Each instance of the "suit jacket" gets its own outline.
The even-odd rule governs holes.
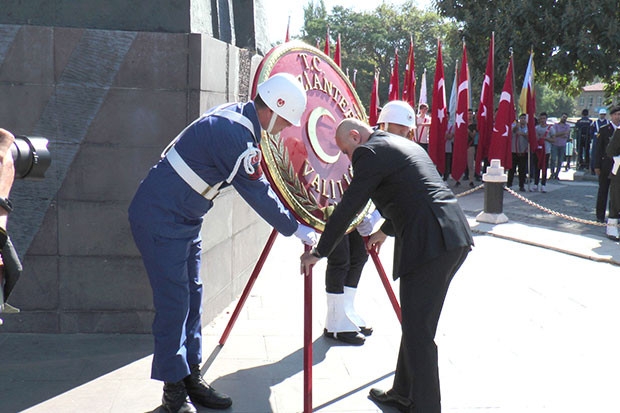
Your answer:
[[[386,234],[395,236],[393,275],[395,279],[414,270],[416,265],[421,265],[452,249],[474,245],[468,223],[454,195],[442,179],[428,155],[421,146],[402,137],[376,130],[366,143],[357,147],[352,155],[353,178],[341,201],[331,215],[317,248],[321,256],[327,256],[341,239],[350,223],[370,198],[386,221],[381,228]]]
[[[606,176],[610,173],[613,163],[613,159],[606,154],[606,149],[614,133],[614,129],[610,122],[600,128],[599,134],[597,139],[593,157],[593,164],[595,169],[601,169],[601,175]]]

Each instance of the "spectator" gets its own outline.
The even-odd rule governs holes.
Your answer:
[[[575,123],[575,134],[577,142],[577,152],[578,158],[576,162],[579,170],[587,169],[590,164],[590,129],[592,122],[589,117],[589,113],[588,109],[582,109],[582,117]]]
[[[424,148],[424,150],[428,152],[428,142],[431,122],[431,118],[428,114],[429,106],[425,103],[420,103],[418,113],[416,120],[416,137],[415,142]]]
[[[518,169],[519,191],[525,191],[525,183],[527,171],[527,151],[529,142],[528,137],[527,119],[525,114],[521,114],[519,117],[518,122],[513,128],[512,141],[512,168],[509,170],[508,175],[507,186],[510,187],[512,186],[515,173]]]
[[[562,113],[560,121],[553,126],[551,133],[551,148],[550,159],[551,179],[559,180],[559,175],[566,151],[566,146],[570,136],[570,126],[567,122],[568,117],[568,113]]]

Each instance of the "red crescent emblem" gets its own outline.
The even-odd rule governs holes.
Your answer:
[[[293,41],[285,43],[270,50],[259,65],[253,84],[254,96],[257,85],[274,74],[284,72],[294,75],[302,84],[307,92],[308,104],[301,118],[301,127],[290,126],[275,136],[263,132],[261,143],[263,169],[267,178],[282,201],[296,216],[300,221],[322,232],[328,218],[352,179],[352,170],[349,159],[341,153],[334,139],[336,127],[342,119],[352,117],[366,121],[366,114],[357,94],[346,76],[330,58],[317,49],[302,42]],[[359,224],[367,212],[368,206],[355,218],[349,230]]]

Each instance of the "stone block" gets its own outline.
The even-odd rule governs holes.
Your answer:
[[[75,49],[84,33],[85,29],[77,28],[69,28],[55,27],[53,32],[54,50],[54,78],[55,82],[59,81],[63,72],[69,61]]]
[[[87,256],[126,256],[128,251],[135,251],[135,246],[130,232],[127,214],[128,202],[89,202],[68,200],[58,202],[59,248],[60,256],[72,256],[76,257]]]
[[[240,197],[233,188],[229,187],[222,191],[214,201],[212,209],[208,212],[204,218],[201,230],[202,244],[203,251],[208,251],[231,237],[233,233],[232,226],[234,209],[234,205],[240,201]]]
[[[60,287],[59,291],[61,310],[90,312],[97,311],[131,312],[135,310],[146,311],[152,310],[152,292],[140,258],[80,257],[61,257],[59,262],[60,280]]]
[[[104,146],[97,144],[86,144],[81,147],[80,156],[76,157],[58,194],[59,199],[66,200],[78,200],[92,202],[124,201],[128,206],[134,195],[139,183],[147,174],[149,169],[159,160],[162,148],[155,147],[141,148],[127,148],[116,146]]]
[[[2,314],[2,318],[4,322],[1,328],[3,333],[32,333],[55,334],[60,333],[60,318],[57,310],[51,311],[26,311],[15,314]]]
[[[54,256],[49,256],[27,255],[23,260],[23,272],[9,298],[10,303],[24,312],[37,311],[53,311],[57,310],[60,303],[59,292],[59,276],[58,257]]]
[[[219,40],[202,36],[201,55],[200,54],[201,63],[201,76],[200,89],[204,91],[211,92],[221,93],[228,97],[229,83],[228,85],[229,74],[227,65],[221,63],[229,61],[229,45]]]
[[[53,76],[54,72],[53,43],[52,28],[35,26],[21,26],[14,38],[7,51],[6,56],[0,56],[4,58],[0,67],[0,78],[4,81],[20,84],[51,85],[54,80]]]
[[[153,321],[154,313],[150,311],[129,311],[117,312],[94,311],[90,312],[62,312],[59,317],[60,333],[117,333],[121,334],[132,333],[145,334],[151,332],[151,326]]]
[[[32,135],[35,126],[49,100],[54,90],[53,86],[0,84],[0,112],[0,123],[2,127],[16,134],[28,135]]]
[[[233,264],[232,273],[236,275],[247,271],[248,269],[252,271],[266,244],[266,242],[271,232],[271,227],[265,222],[261,220],[247,227],[243,231],[236,233],[233,237],[233,241],[232,260]]]
[[[87,142],[114,145],[119,145],[123,147],[141,147],[150,146],[160,148],[160,153],[170,141],[189,123],[187,117],[187,94],[184,90],[176,91],[128,89],[113,89],[108,92],[98,112],[90,125],[86,139]]]
[[[208,303],[211,298],[216,296],[226,290],[230,290],[232,267],[232,240],[228,239],[205,253],[201,256],[201,278],[204,286],[203,303]]]
[[[47,256],[54,256],[58,255],[58,220],[56,203],[52,202],[45,213],[42,223],[34,237],[27,252],[26,250],[21,253],[34,256],[38,255]]]
[[[135,39],[127,53],[113,84],[113,87],[146,89],[153,90],[182,90],[187,87],[188,61],[187,55],[188,41],[188,36],[184,34],[172,33],[138,33]]]

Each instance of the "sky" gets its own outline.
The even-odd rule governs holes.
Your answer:
[[[284,41],[289,15],[290,17],[290,35],[293,37],[300,34],[301,27],[303,26],[303,8],[311,0],[263,0],[268,14],[268,21],[270,26],[268,30],[269,38],[272,43]],[[324,3],[329,13],[336,4],[348,8],[352,8],[356,11],[363,11],[374,10],[381,2],[381,0],[324,0]],[[414,0],[413,3],[419,7],[424,9],[431,7],[431,0]],[[383,3],[399,5],[403,4],[406,0],[382,0]]]

